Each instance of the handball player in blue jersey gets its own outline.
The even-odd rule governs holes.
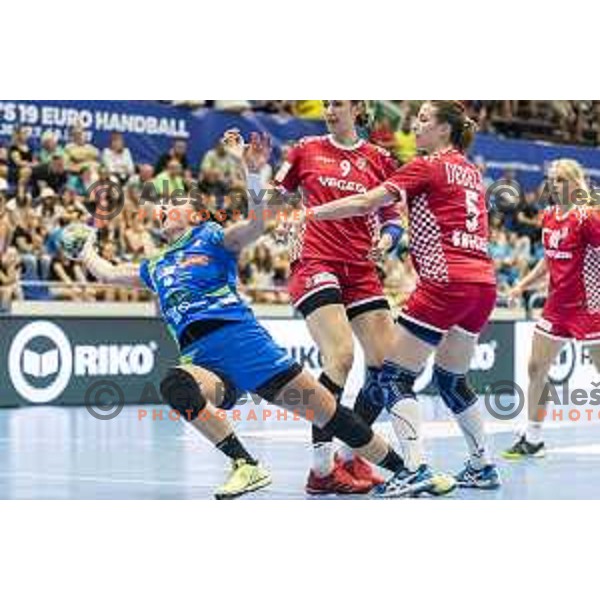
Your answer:
[[[162,398],[232,461],[233,468],[227,482],[216,490],[216,498],[233,498],[268,485],[271,479],[269,474],[248,451],[237,437],[230,424],[216,409],[231,409],[243,392],[252,392],[274,404],[291,410],[329,432],[372,463],[392,472],[394,496],[410,496],[425,491],[431,493],[453,484],[439,475],[407,471],[399,455],[363,421],[349,409],[337,403],[332,394],[290,358],[259,323],[236,289],[238,255],[242,248],[258,239],[265,232],[266,204],[254,201],[261,197],[258,171],[268,159],[270,150],[268,140],[255,134],[247,146],[237,131],[228,131],[223,140],[231,156],[236,159],[247,176],[249,217],[225,228],[215,219],[198,220],[197,212],[185,207],[161,209],[162,229],[170,245],[158,255],[145,260],[140,264],[113,265],[99,257],[94,247],[94,235],[80,234],[81,249],[79,256],[85,265],[99,280],[130,285],[145,285],[158,297],[163,318],[181,350],[181,363],[167,372],[161,384]],[[387,488],[384,483],[377,492],[385,497]]]

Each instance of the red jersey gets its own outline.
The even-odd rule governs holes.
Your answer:
[[[417,157],[401,168],[383,184],[388,191],[407,203],[409,213],[410,233],[410,252],[416,269],[421,279],[441,283],[466,282],[470,283],[495,284],[496,280],[492,261],[488,255],[488,218],[484,187],[479,170],[465,158],[463,154],[454,149],[424,157]]]
[[[553,207],[544,211],[542,225],[542,237],[550,279],[549,294],[544,313],[584,312],[591,313],[600,313],[600,212],[576,206],[564,214],[557,207]]]
[[[350,147],[340,145],[330,136],[304,138],[293,148],[275,178],[275,183],[289,192],[301,190],[305,206],[310,209],[353,194],[364,193],[382,182],[396,170],[397,163],[386,150],[362,140]],[[376,214],[335,221],[317,221],[308,219],[297,233],[291,252],[291,260],[310,259],[333,260],[350,264],[364,264],[370,251],[378,241],[380,228],[384,223],[399,220],[399,212],[396,206],[387,207]]]

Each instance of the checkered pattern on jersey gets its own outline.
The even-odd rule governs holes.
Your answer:
[[[304,238],[306,230],[306,222],[304,222],[300,225],[292,225],[289,235],[289,250],[290,262],[292,263],[300,259],[302,255],[304,243]]]
[[[420,277],[439,282],[449,282],[448,266],[443,249],[441,231],[434,214],[429,208],[426,196],[422,195],[414,199],[410,207],[410,245],[411,255],[417,264]]]
[[[600,313],[600,247],[588,246],[584,259],[584,282],[585,286],[587,307],[589,312],[596,313]]]

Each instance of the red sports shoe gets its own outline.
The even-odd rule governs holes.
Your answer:
[[[357,455],[354,456],[353,459],[344,463],[336,454],[336,464],[340,465],[343,469],[349,473],[354,479],[371,482],[372,486],[380,485],[385,482],[385,480],[368,461]]]
[[[311,469],[305,489],[307,493],[313,495],[336,494],[366,494],[374,487],[370,480],[362,480],[354,478],[343,466],[336,462],[332,472],[326,476],[320,477]]]

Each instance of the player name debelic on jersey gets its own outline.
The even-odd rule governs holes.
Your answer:
[[[483,192],[483,185],[481,173],[476,169],[452,163],[444,162],[448,184],[457,185],[479,192]]]

